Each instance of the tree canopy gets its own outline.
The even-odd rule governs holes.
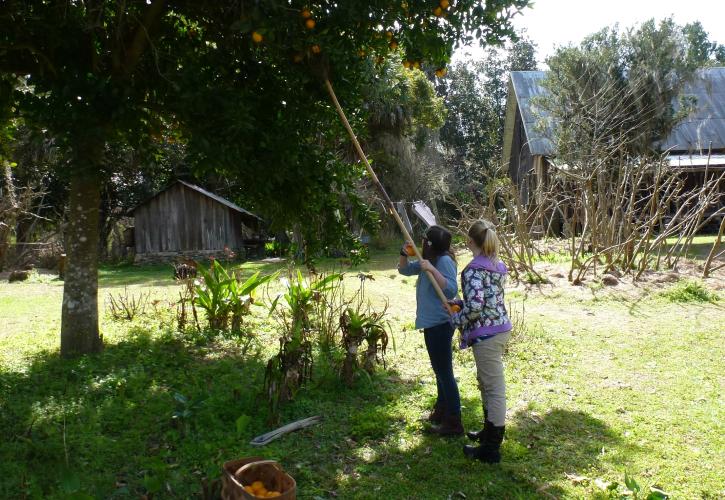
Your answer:
[[[677,111],[673,105],[686,82],[692,79],[696,70],[703,62],[701,57],[695,57],[700,51],[694,50],[687,35],[687,28],[678,25],[670,18],[657,23],[650,20],[635,28],[620,30],[617,26],[605,29],[588,37],[578,46],[562,47],[546,61],[550,69],[543,83],[550,93],[539,102],[556,124],[554,130],[557,156],[570,165],[595,168],[597,162],[620,161],[602,153],[614,150],[629,157],[635,157],[655,152],[656,142],[666,137],[679,120],[685,117],[689,109],[688,103],[684,101]]]
[[[439,85],[439,92],[444,95],[446,108],[448,112],[447,119],[441,131],[441,141],[452,153],[452,167],[459,185],[468,190],[496,172],[495,164],[500,160],[506,108],[506,98],[508,90],[508,77],[511,71],[537,69],[535,56],[536,46],[523,34],[502,48],[488,48],[481,59],[468,64],[460,62],[454,65]]]
[[[69,186],[70,207],[66,237],[68,260],[64,293],[61,350],[65,355],[98,350],[102,344],[97,327],[97,267],[98,213],[101,180],[113,174],[115,166],[104,158],[108,143],[127,144],[143,154],[154,154],[160,133],[185,144],[198,175],[213,171],[238,180],[239,189],[260,204],[265,204],[273,217],[295,219],[315,233],[340,226],[335,210],[340,204],[339,193],[348,192],[362,172],[341,160],[334,147],[344,136],[320,84],[321,73],[328,73],[355,126],[364,124],[360,88],[372,69],[394,51],[401,50],[406,60],[441,68],[448,61],[454,46],[465,42],[498,43],[512,33],[510,19],[528,0],[500,0],[493,2],[465,0],[437,5],[426,2],[352,0],[335,3],[326,1],[204,2],[178,0],[53,2],[9,0],[0,5],[0,73],[4,83],[0,109],[11,109],[30,125],[49,129],[69,160],[62,169]]]

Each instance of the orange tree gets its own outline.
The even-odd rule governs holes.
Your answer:
[[[333,84],[356,126],[365,124],[360,89],[371,74],[371,67],[393,50],[401,50],[409,66],[444,67],[456,43],[497,43],[512,33],[510,19],[528,0],[451,1],[351,0],[342,1],[250,0],[206,2],[195,0],[155,0],[50,2],[42,0],[6,0],[0,4],[0,78],[12,81],[14,92],[2,92],[1,109],[9,108],[26,123],[52,131],[57,144],[71,160],[61,168],[70,189],[65,249],[68,256],[62,309],[61,354],[66,356],[97,351],[102,347],[97,318],[98,210],[102,180],[114,174],[114,165],[104,159],[108,143],[125,143],[145,154],[155,155],[154,138],[162,131],[185,143],[199,175],[211,170],[237,180],[239,188],[274,216],[308,228],[308,235],[334,233],[340,226],[340,195],[348,194],[361,171],[343,163],[336,152],[345,138],[312,66],[329,68]]]

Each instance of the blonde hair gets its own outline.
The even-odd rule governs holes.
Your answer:
[[[500,243],[499,239],[496,233],[494,225],[490,221],[484,220],[478,220],[472,224],[467,234],[479,248],[484,256],[494,259],[497,257],[499,251]]]

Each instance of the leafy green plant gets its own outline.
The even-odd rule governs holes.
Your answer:
[[[279,353],[269,360],[265,373],[265,389],[270,403],[272,419],[276,418],[280,405],[293,398],[296,391],[307,381],[311,379],[313,358],[311,333],[313,325],[314,311],[314,304],[323,300],[323,295],[335,287],[335,283],[342,279],[342,274],[336,273],[325,275],[312,273],[309,280],[304,278],[300,270],[292,274],[292,280],[284,278],[283,283],[286,288],[286,293],[278,295],[273,301],[270,310],[270,315],[275,314],[282,331],[279,339],[280,347]],[[279,306],[282,299],[286,307]]]
[[[191,399],[176,391],[173,396],[175,401],[175,409],[172,414],[172,421],[177,428],[184,434],[188,433],[192,425],[192,419],[204,404],[204,401],[199,399]]]
[[[231,323],[231,329],[236,332],[241,328],[243,316],[248,315],[250,311],[250,307],[254,302],[256,289],[277,276],[277,273],[264,276],[260,276],[260,272],[258,271],[248,278],[246,281],[242,282],[236,279],[232,280],[228,285],[230,301]]]
[[[673,302],[687,303],[696,302],[709,302],[714,303],[718,301],[720,297],[717,293],[706,288],[701,282],[693,280],[682,280],[667,290],[661,293],[661,296]]]
[[[534,285],[547,283],[548,281],[546,278],[532,272],[527,271],[524,276],[524,282]]]
[[[635,479],[626,472],[625,473],[625,485],[628,490],[628,494],[623,495],[619,498],[623,500],[631,498],[635,500],[667,500],[670,496],[660,488],[656,486],[650,486],[648,493],[643,492],[641,487]]]
[[[350,262],[352,266],[356,266],[361,264],[369,260],[369,250],[368,246],[363,243],[358,239],[354,239],[352,243],[349,252],[349,256]]]
[[[386,351],[389,337],[385,326],[384,317],[387,307],[382,312],[374,312],[368,308],[359,309],[348,308],[339,320],[342,331],[342,341],[345,352],[345,357],[341,369],[343,380],[349,385],[353,383],[355,372],[362,366],[366,371],[371,373],[378,362],[378,354],[384,355]],[[364,341],[368,345],[362,357],[362,364],[360,361],[359,348]]]
[[[229,286],[234,279],[218,261],[213,260],[208,271],[202,267],[197,268],[203,280],[196,285],[196,295],[194,299],[194,304],[202,308],[206,313],[210,328],[217,330],[223,330],[226,328],[230,311],[230,305],[231,299]]]
[[[254,302],[255,292],[257,288],[276,276],[277,273],[260,277],[260,271],[254,274],[244,282],[239,281],[234,273],[230,274],[225,267],[216,260],[213,260],[208,271],[201,266],[198,270],[204,280],[195,286],[195,296],[193,300],[194,305],[201,307],[206,313],[210,328],[214,330],[226,331],[231,317],[231,331],[238,331],[241,327],[243,316],[249,314],[249,308]]]
[[[360,288],[351,306],[346,309],[340,318],[340,327],[342,331],[342,344],[345,354],[341,369],[342,378],[347,385],[352,385],[356,371],[361,367],[371,374],[378,362],[379,353],[383,362],[389,338],[387,331],[388,325],[384,318],[387,311],[387,303],[382,311],[378,312],[374,311],[369,301],[365,301],[365,282],[372,277],[361,272],[358,276],[361,283]],[[367,347],[360,362],[359,348],[366,341]]]

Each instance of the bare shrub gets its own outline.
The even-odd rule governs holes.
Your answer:
[[[534,267],[534,261],[539,252],[534,242],[535,233],[531,231],[539,214],[538,209],[524,202],[517,186],[507,177],[504,168],[500,167],[496,176],[488,180],[486,189],[479,197],[463,200],[450,198],[448,202],[454,206],[459,214],[458,218],[450,223],[462,235],[467,235],[469,227],[477,220],[482,219],[490,220],[495,226],[501,245],[499,257],[506,263],[513,279],[539,283],[547,281]]]
[[[145,314],[151,296],[151,292],[140,292],[137,294],[129,293],[128,288],[124,286],[124,291],[115,296],[111,293],[107,294],[106,306],[108,314],[115,320],[124,320],[131,321],[139,315]]]

